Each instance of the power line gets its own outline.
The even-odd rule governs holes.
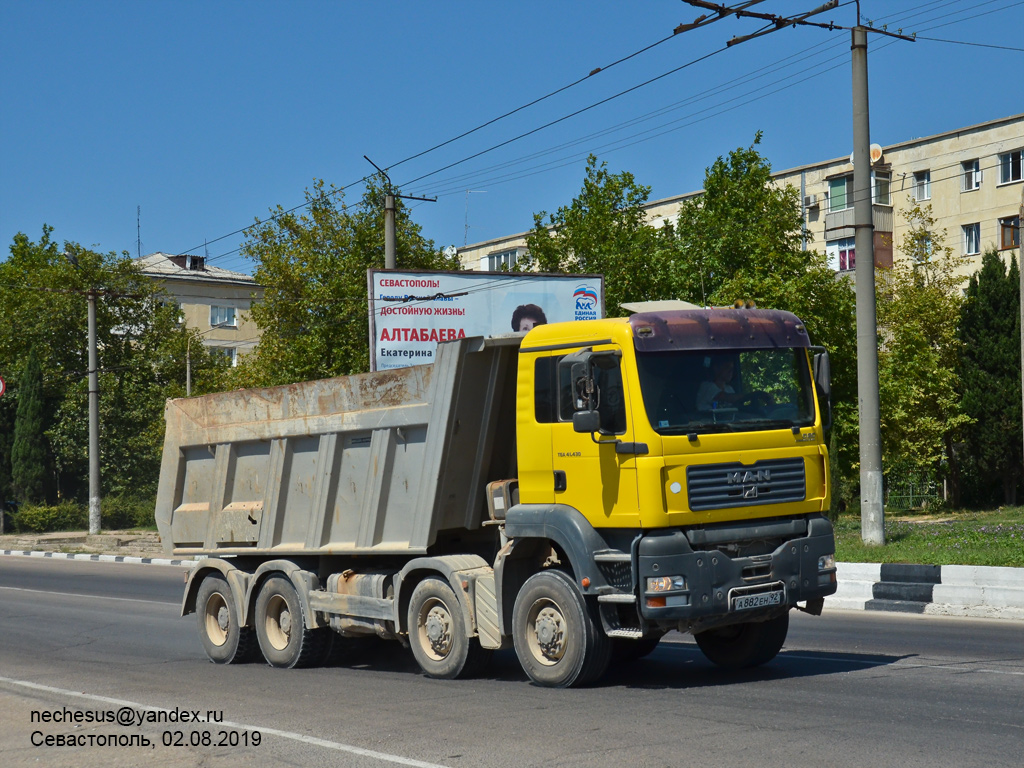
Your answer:
[[[702,16],[690,24],[680,24],[670,35],[616,60],[606,65],[595,68],[585,76],[558,88],[529,102],[482,123],[458,135],[389,165],[385,170],[389,170],[448,145],[574,87],[596,75],[634,58],[672,39],[681,33],[717,21],[722,15],[712,19]],[[253,226],[275,220],[279,216],[310,205],[310,200],[241,229],[236,230],[207,242],[216,242],[244,232]],[[343,191],[360,183],[366,182],[373,175],[367,175],[356,181],[342,187],[330,194]],[[757,4],[763,0],[749,0],[737,7],[744,8]],[[181,252],[187,254],[208,244],[205,241],[203,246],[196,246]]]
[[[964,41],[927,37],[918,35],[915,39],[920,40],[931,41],[969,46],[996,49],[1020,52],[1024,52],[1024,48],[1013,47]]]

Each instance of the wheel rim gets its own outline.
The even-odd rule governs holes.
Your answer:
[[[206,602],[205,611],[205,632],[211,643],[216,646],[223,646],[227,641],[230,625],[230,611],[225,597],[220,592],[214,592]]]
[[[420,647],[432,660],[437,661],[445,659],[451,651],[454,643],[452,632],[452,618],[447,606],[444,602],[437,598],[430,598],[424,602],[419,611],[417,619],[417,629]]]
[[[292,617],[287,601],[281,595],[272,595],[267,604],[264,626],[266,636],[272,647],[279,651],[287,648],[291,638]]]
[[[559,606],[550,599],[537,600],[531,607],[528,616],[527,644],[533,657],[540,663],[546,666],[553,666],[563,659],[567,648],[565,625],[565,619]]]

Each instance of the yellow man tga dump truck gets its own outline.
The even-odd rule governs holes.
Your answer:
[[[454,678],[478,672],[492,650],[512,646],[529,678],[545,687],[581,685],[601,677],[611,660],[644,655],[671,629],[692,633],[706,657],[725,668],[754,666],[772,660],[784,643],[792,607],[820,614],[823,598],[836,590],[833,530],[823,512],[829,506],[828,459],[823,436],[830,414],[827,358],[794,314],[765,310],[709,309],[638,313],[626,318],[543,325],[506,338],[465,338],[440,344],[433,365],[170,401],[156,517],[163,542],[172,554],[200,558],[187,580],[182,611],[197,614],[200,640],[211,661],[230,664],[260,655],[274,667],[322,664],[334,637],[374,636],[406,643],[427,676]]]

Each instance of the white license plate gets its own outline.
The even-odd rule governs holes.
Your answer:
[[[783,595],[783,591],[774,591],[772,592],[744,595],[737,596],[733,598],[732,610],[739,611],[754,609],[778,605],[782,603]]]

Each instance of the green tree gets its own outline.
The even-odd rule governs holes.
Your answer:
[[[11,453],[11,473],[14,495],[19,502],[41,503],[52,499],[52,482],[48,482],[49,476],[50,457],[45,435],[46,423],[46,405],[44,401],[43,378],[39,362],[34,351],[30,351],[18,383],[18,403],[14,429],[14,438]]]
[[[184,392],[184,346],[188,331],[178,324],[178,310],[136,266],[127,254],[98,253],[71,242],[58,243],[51,238],[52,228],[44,226],[42,237],[35,243],[22,233],[15,236],[8,259],[0,264],[0,373],[7,376],[7,366],[23,366],[31,351],[36,355],[43,374],[43,399],[46,404],[48,461],[54,472],[54,492],[63,498],[84,499],[88,484],[87,292],[97,291],[97,329],[100,385],[101,471],[103,492],[122,489],[144,494],[155,492],[162,444],[162,419],[164,400]],[[197,365],[201,368],[210,361],[200,353]]]
[[[892,269],[881,275],[876,287],[879,337],[879,386],[884,467],[891,483],[897,478],[932,479],[944,475],[956,436],[970,420],[960,406],[958,364],[961,347],[956,332],[962,300],[960,271],[963,259],[950,248],[939,244],[945,242],[945,230],[936,230],[930,207],[914,207],[902,213],[910,227],[897,249],[907,258],[896,260]]]
[[[317,180],[312,190],[306,190],[306,210],[302,214],[276,207],[270,219],[256,224],[247,233],[241,252],[256,263],[255,280],[265,288],[264,299],[250,311],[262,334],[256,351],[239,362],[232,382],[246,386],[266,386],[368,371],[369,357],[366,269],[384,269],[384,189],[374,181],[368,184],[361,204],[353,209],[344,204],[341,190]],[[458,260],[444,256],[411,219],[408,209],[399,198],[396,202],[396,261],[399,269],[459,269]]]
[[[991,250],[983,255],[981,269],[971,277],[961,312],[958,334],[961,350],[959,371],[962,384],[962,410],[975,423],[964,433],[962,445],[958,445],[956,468],[963,470],[963,502],[969,505],[996,503],[1016,504],[1022,469],[1022,423],[1021,414],[1019,270],[1016,255],[1011,255],[1008,269],[997,251]]]
[[[658,231],[647,225],[643,207],[650,193],[650,187],[637,184],[631,172],[609,173],[606,163],[601,163],[592,155],[588,158],[582,190],[568,206],[562,206],[554,213],[541,212],[534,215],[534,227],[527,237],[528,256],[519,263],[522,270],[529,271],[603,274],[605,283],[605,307],[607,316],[619,316],[619,306],[624,302],[674,298],[674,289],[668,252],[663,245],[667,237],[667,231]]]

